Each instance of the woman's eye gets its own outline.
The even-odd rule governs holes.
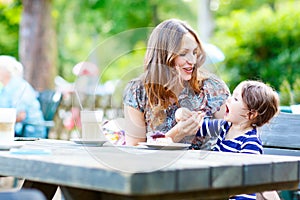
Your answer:
[[[186,53],[182,53],[180,54],[178,55],[180,56],[186,56]]]

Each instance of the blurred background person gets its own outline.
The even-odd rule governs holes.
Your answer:
[[[44,120],[39,101],[37,99],[37,92],[33,88],[27,81],[23,79],[23,68],[22,64],[13,57],[5,55],[1,55],[0,58],[0,107],[9,108],[16,108],[17,112],[15,131],[15,136],[35,137],[44,138],[46,137],[46,131],[45,127],[28,125],[23,129],[23,124],[32,122],[36,123],[40,122]]]
[[[96,64],[90,62],[84,61],[85,62],[80,62],[75,65],[72,70],[73,73],[77,78],[74,84],[74,91],[76,95],[76,99],[74,99],[73,103],[78,105],[83,108],[91,109],[95,109],[95,91],[98,85],[99,74],[99,70]]]

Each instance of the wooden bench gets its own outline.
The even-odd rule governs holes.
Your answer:
[[[288,113],[281,112],[278,116],[274,117],[270,123],[263,126],[260,131],[261,137],[263,143],[264,149],[264,154],[279,155],[296,156],[300,156],[300,114],[296,114]],[[283,191],[282,194],[285,198],[283,199],[288,199],[292,200],[300,197],[299,191],[300,187],[299,186],[298,191]]]
[[[300,115],[298,114],[285,113],[281,112],[279,115],[273,118],[270,124],[267,124],[261,128],[260,133],[264,148],[264,154],[281,155],[296,156],[300,156]]]

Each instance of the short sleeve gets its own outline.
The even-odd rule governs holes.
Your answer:
[[[206,94],[207,106],[208,106],[211,113],[212,114],[220,110],[220,107],[224,104],[225,100],[229,97],[230,93],[229,89],[225,83],[221,80],[216,78],[211,78],[204,81],[204,85],[203,87],[204,91]]]
[[[143,85],[141,80],[136,79],[131,81],[130,81],[127,85],[124,90],[123,97],[123,103],[124,105],[132,107],[139,110],[139,111],[143,112],[145,111],[146,99],[146,93]]]

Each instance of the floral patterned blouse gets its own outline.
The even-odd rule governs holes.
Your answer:
[[[220,107],[228,97],[230,93],[228,88],[224,82],[220,80],[214,78],[210,78],[203,81],[203,85],[201,91],[198,95],[189,87],[184,88],[180,94],[178,98],[179,106],[175,104],[171,105],[166,109],[164,110],[166,117],[163,123],[156,126],[155,127],[151,126],[151,120],[153,120],[153,112],[147,100],[147,95],[143,83],[140,79],[135,79],[130,81],[127,85],[124,91],[123,100],[123,104],[134,108],[144,113],[147,134],[152,132],[159,131],[165,133],[169,131],[173,127],[176,125],[175,114],[176,110],[180,107],[185,107],[193,111],[204,111],[208,117],[211,117],[213,113],[214,113],[220,109]],[[194,136],[188,136],[179,142],[187,143],[191,143]]]

